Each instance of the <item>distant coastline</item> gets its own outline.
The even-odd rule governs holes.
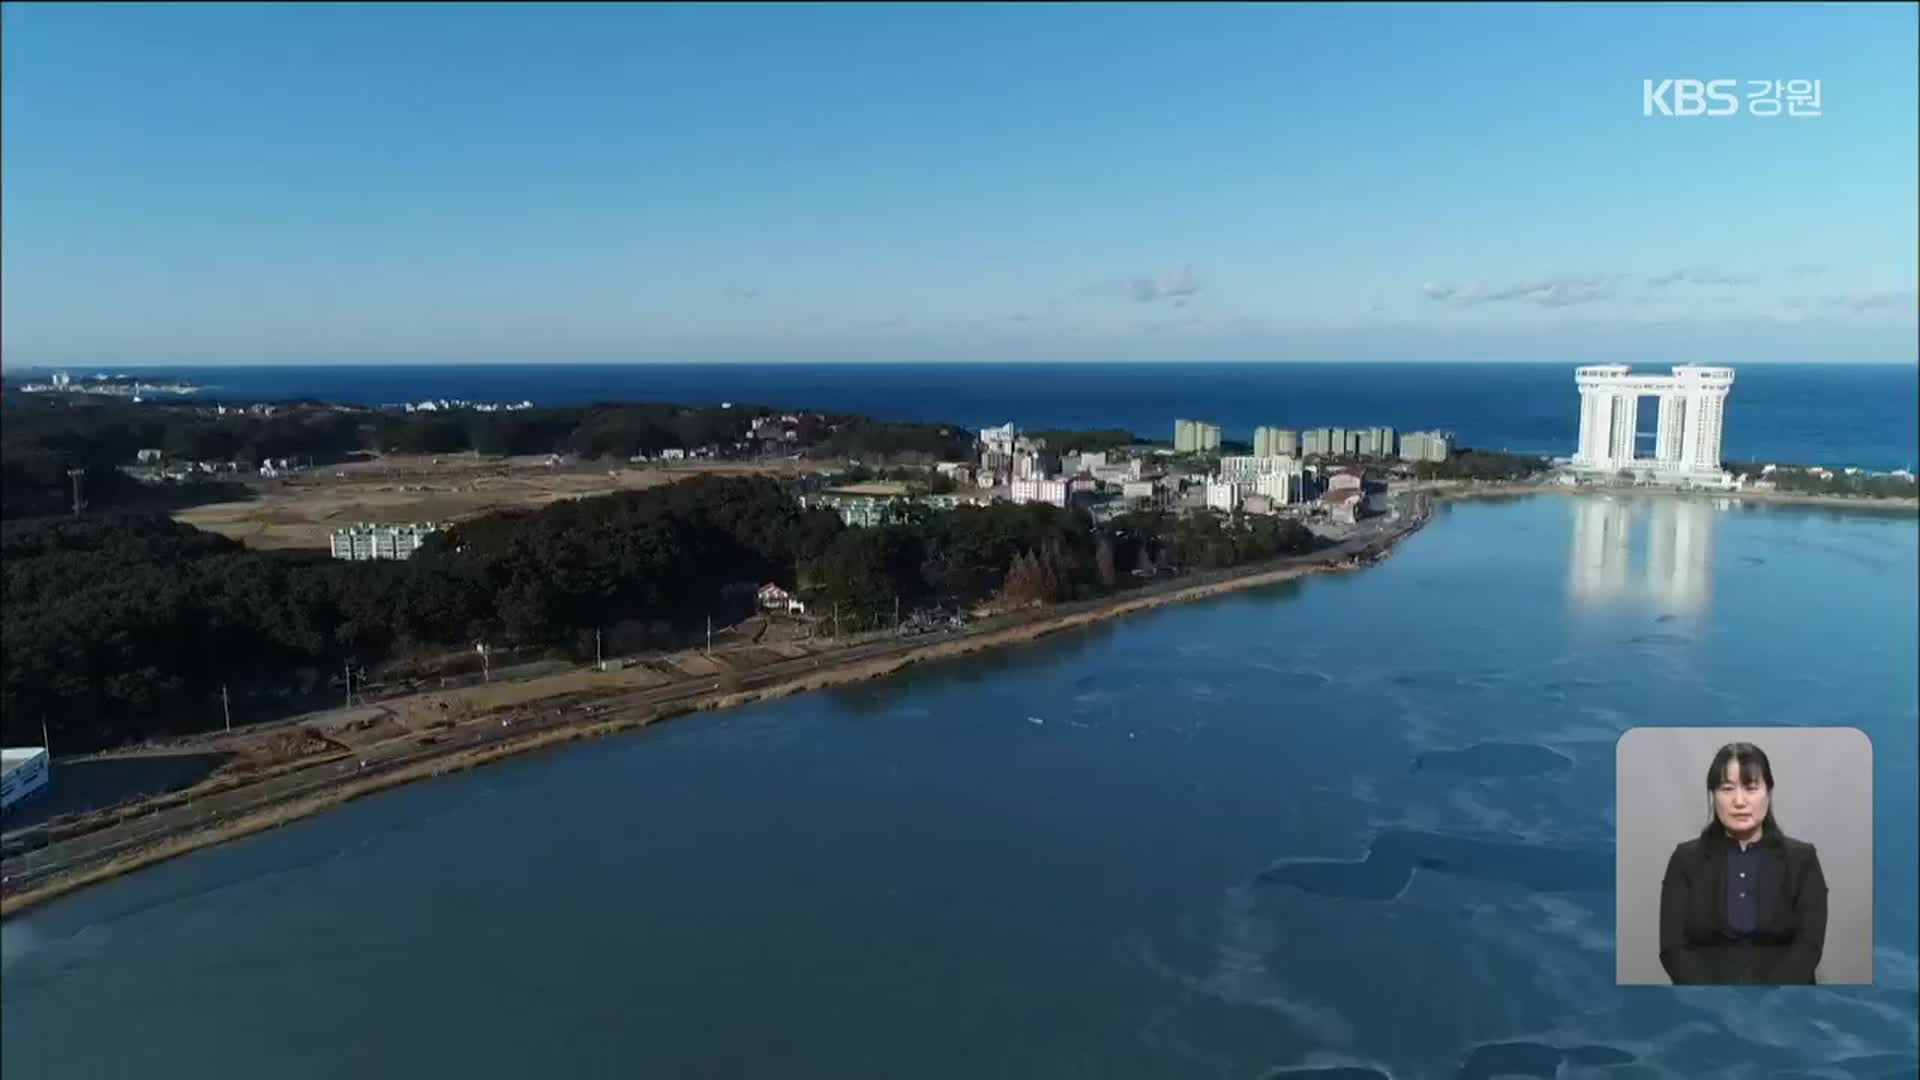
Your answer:
[[[541,409],[612,402],[738,403],[984,428],[1011,421],[1025,430],[1123,428],[1160,440],[1171,438],[1174,417],[1189,416],[1220,425],[1225,440],[1247,440],[1256,426],[1383,425],[1402,430],[1437,428],[1454,432],[1459,444],[1514,453],[1570,454],[1577,443],[1578,405],[1571,379],[1572,363],[1355,362],[955,362],[763,363],[759,362],[555,363],[499,362],[464,364],[140,364],[143,377],[164,373],[202,385],[190,399],[234,402],[327,401],[365,405],[445,399],[538,403]],[[1798,462],[1882,470],[1913,466],[1920,441],[1920,371],[1910,364],[1740,364],[1739,382],[1730,399],[1723,455],[1728,460]],[[9,369],[41,380],[50,367]]]
[[[22,379],[9,381],[11,388],[25,394],[79,395],[127,398],[138,401],[147,396],[164,395],[184,396],[202,392],[207,388],[180,377],[153,377],[103,373],[75,376],[65,371],[54,371],[42,380]]]

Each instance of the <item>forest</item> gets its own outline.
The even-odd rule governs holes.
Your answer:
[[[38,745],[43,724],[62,754],[207,729],[217,721],[222,686],[244,701],[322,689],[348,663],[375,671],[466,651],[480,642],[590,659],[596,629],[614,652],[688,644],[710,616],[720,625],[747,613],[755,587],[769,580],[804,592],[816,613],[832,609],[847,630],[886,626],[896,608],[965,607],[996,597],[1011,606],[1100,596],[1159,573],[1224,567],[1312,549],[1318,541],[1298,522],[1140,512],[1097,526],[1086,513],[1032,504],[917,511],[904,524],[850,529],[828,510],[804,510],[779,481],[698,475],[671,485],[479,517],[437,535],[407,562],[348,563],[317,553],[258,552],[159,515],[98,513],[5,520],[0,526],[4,592],[0,599],[0,738],[10,745]]]
[[[1459,447],[1445,462],[1421,461],[1410,463],[1416,480],[1429,480],[1520,481],[1536,475],[1550,467],[1548,461],[1540,456]]]

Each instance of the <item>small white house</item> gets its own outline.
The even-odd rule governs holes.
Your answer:
[[[775,583],[769,583],[761,585],[757,592],[757,602],[763,610],[783,609],[792,596],[789,592]]]
[[[789,614],[802,615],[806,613],[806,604],[787,590],[773,583],[766,583],[757,591],[757,603],[762,610],[775,611],[783,611]]]

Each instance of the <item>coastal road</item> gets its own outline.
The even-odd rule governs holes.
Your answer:
[[[1108,607],[1115,598],[1102,598],[1004,614],[974,622],[961,629],[900,638],[890,635],[716,679],[696,677],[658,687],[609,696],[536,703],[499,722],[493,716],[321,762],[288,774],[212,795],[7,857],[0,865],[0,893],[20,893],[57,876],[81,873],[159,841],[208,829],[347,784],[372,780],[433,761],[574,726],[620,720],[643,722],[662,713],[696,707],[713,698],[759,691],[846,666],[907,658],[927,648],[966,642],[1016,628],[1059,620]],[[1179,576],[1131,590],[1117,599],[1128,601],[1181,592],[1292,567],[1347,564],[1376,557],[1426,522],[1428,503],[1422,496],[1399,499],[1396,515],[1357,526],[1351,535],[1330,547],[1255,565]]]

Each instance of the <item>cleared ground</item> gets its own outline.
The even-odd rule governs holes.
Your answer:
[[[603,463],[549,465],[545,457],[483,458],[472,455],[393,456],[313,469],[280,480],[248,480],[252,500],[208,504],[175,512],[176,520],[262,548],[327,548],[333,529],[357,523],[455,522],[500,509],[535,508],[555,501],[653,487],[698,473],[794,475],[819,469],[819,464],[787,461],[634,466]]]
[[[829,493],[839,495],[887,497],[908,495],[911,488],[905,483],[890,481],[872,481],[839,486],[830,489]]]

